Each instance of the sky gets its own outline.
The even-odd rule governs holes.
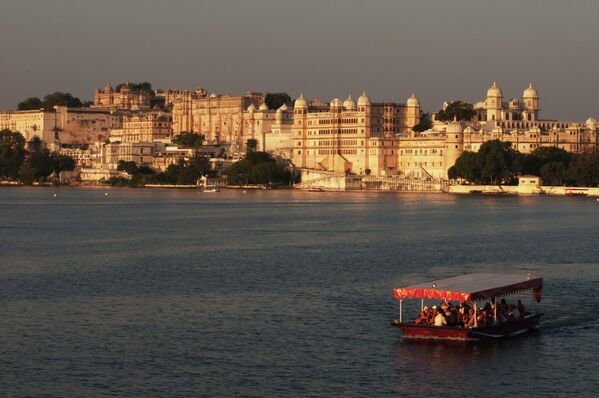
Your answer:
[[[540,91],[541,118],[583,120],[590,116],[599,117],[599,78],[599,1],[525,0],[425,0],[411,1],[389,0],[195,0],[75,0],[0,0],[0,109],[13,109],[19,101],[31,96],[41,97],[55,91],[69,92],[83,100],[92,99],[94,89],[111,83],[150,81],[155,88],[192,89],[200,85],[211,92],[239,95],[247,91],[275,92],[286,91],[294,98],[302,92],[309,98],[358,97],[365,89],[373,101],[393,100],[403,102],[415,91],[425,111],[436,111],[448,100],[481,101],[492,82],[497,81],[506,99],[519,97],[530,82]]]

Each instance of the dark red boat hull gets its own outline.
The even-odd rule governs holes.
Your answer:
[[[437,339],[460,340],[474,340],[500,338],[518,335],[540,327],[540,319],[543,314],[533,314],[519,320],[507,322],[497,325],[481,328],[444,327],[440,327],[425,325],[417,325],[412,322],[406,323],[401,323],[396,321],[392,324],[401,329],[405,338],[414,339]]]

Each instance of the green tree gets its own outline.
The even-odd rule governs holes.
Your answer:
[[[53,158],[47,150],[43,149],[42,150],[31,152],[26,159],[26,165],[30,167],[33,172],[34,179],[39,180],[45,179],[53,173],[55,169],[55,163]]]
[[[52,111],[54,106],[65,106],[77,108],[84,106],[79,98],[73,96],[69,93],[58,92],[54,92],[45,96],[42,102],[43,108],[48,111]]]
[[[553,161],[544,164],[540,170],[540,175],[545,183],[549,185],[561,185],[566,176],[567,169],[563,162],[559,161]]]
[[[123,171],[130,175],[130,176],[134,176],[138,174],[139,173],[139,169],[136,163],[132,161],[128,161],[120,160],[119,161],[117,165],[117,171]]]
[[[51,155],[53,161],[53,165],[54,172],[58,174],[62,171],[70,171],[74,170],[76,166],[76,162],[72,157],[65,155],[55,154]]]
[[[284,104],[289,106],[291,103],[291,97],[285,92],[278,92],[276,93],[267,93],[265,97],[265,102],[269,109],[276,110]]]
[[[127,83],[122,83],[118,84],[115,88],[115,92],[119,92],[123,89],[121,88],[127,87],[131,90],[137,90],[144,91],[151,95],[155,94],[152,88],[152,84],[149,82],[145,82],[135,83],[125,82]]]
[[[557,162],[562,163],[565,169],[567,169],[572,158],[572,154],[560,148],[554,147],[539,147],[529,154],[524,156],[523,167],[523,173],[540,176],[542,167],[546,164],[552,162]]]
[[[430,113],[420,111],[420,118],[419,123],[415,125],[412,129],[413,131],[418,132],[422,132],[428,130],[432,128],[432,124],[431,115]]]
[[[43,107],[42,101],[37,97],[30,97],[18,103],[17,108],[19,110],[38,110]]]
[[[182,132],[174,137],[172,141],[180,147],[182,148],[199,149],[202,145],[204,141],[205,137],[203,134],[199,133],[186,132]]]
[[[436,115],[436,119],[440,121],[451,121],[455,119],[459,121],[469,121],[473,119],[476,114],[473,108],[473,105],[463,101],[454,101],[450,102],[444,110],[440,110]]]
[[[477,153],[468,151],[465,151],[456,161],[455,165],[448,171],[448,176],[453,179],[458,178],[462,178],[467,180],[471,182],[479,182],[481,177],[481,172]]]
[[[234,185],[249,184],[269,184],[273,183],[282,184],[288,184],[291,177],[289,171],[282,165],[278,164],[276,160],[269,154],[265,152],[248,152],[245,157],[228,168],[226,172],[229,183]]]
[[[579,186],[586,186],[590,187],[599,185],[599,152],[595,152],[578,154],[574,156],[567,171],[567,175],[566,178],[569,184],[573,184]]]
[[[27,185],[31,185],[35,179],[35,171],[29,164],[25,163],[24,163],[20,166],[18,174],[18,179],[23,183]]]
[[[25,159],[25,138],[19,133],[5,129],[0,131],[0,178],[4,179],[15,180],[19,178],[19,170]]]
[[[514,181],[516,177],[521,171],[520,165],[518,161],[518,152],[513,149],[510,142],[503,142],[499,140],[491,140],[482,144],[478,152],[478,165],[480,172],[481,181],[486,184],[493,184],[510,183]]]

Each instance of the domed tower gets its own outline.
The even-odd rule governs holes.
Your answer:
[[[487,91],[487,96],[485,102],[485,107],[487,115],[486,121],[502,120],[502,107],[503,95],[501,90],[494,81],[493,84]]]
[[[524,108],[524,120],[529,121],[534,121],[538,120],[539,102],[539,98],[538,91],[530,84],[523,92],[523,96],[522,96]]]
[[[352,111],[356,109],[356,105],[354,101],[351,96],[350,94],[347,99],[343,102],[343,107],[348,111]]]
[[[330,103],[330,111],[335,113],[336,112],[341,112],[343,108],[341,100],[337,98],[334,98]]]
[[[369,111],[370,109],[371,104],[370,99],[366,94],[365,90],[362,95],[358,98],[357,106],[359,111],[363,112],[365,111]]]
[[[410,129],[419,123],[420,113],[420,103],[418,99],[413,92],[406,102],[407,111],[406,114],[406,127],[410,128]]]
[[[445,168],[446,170],[453,166],[458,157],[463,153],[464,145],[464,128],[462,123],[455,120],[447,124],[446,132],[447,140],[446,138],[445,161]]]

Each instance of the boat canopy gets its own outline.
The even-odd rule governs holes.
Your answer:
[[[532,290],[537,301],[540,302],[541,297],[540,293],[542,288],[543,282],[543,278],[530,278],[529,276],[515,275],[509,275],[490,273],[472,273],[410,286],[402,288],[397,288],[393,291],[395,298],[399,300],[407,298],[422,299],[435,299],[468,302],[513,294],[523,291]]]

